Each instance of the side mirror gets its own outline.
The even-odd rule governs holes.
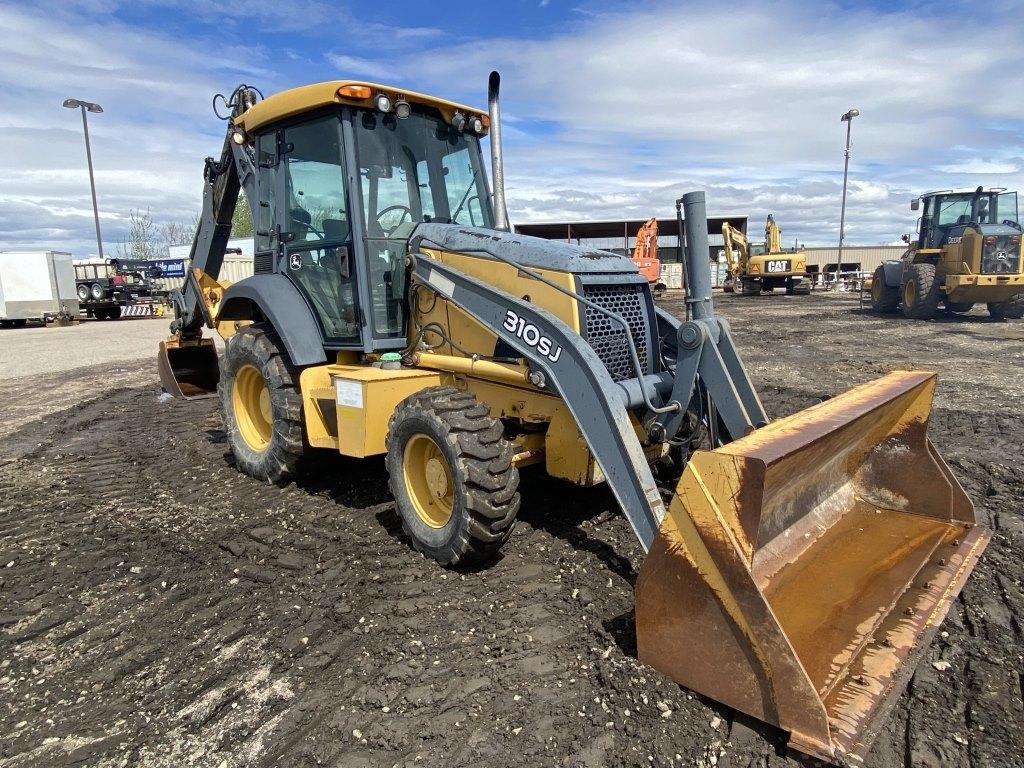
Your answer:
[[[911,211],[915,211],[919,210],[920,206],[920,198],[916,198],[911,201]]]

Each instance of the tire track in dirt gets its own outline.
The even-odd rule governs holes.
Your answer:
[[[575,490],[529,470],[523,472],[523,513],[500,561],[475,570],[445,571],[410,551],[393,510],[381,461],[324,460],[319,475],[282,488],[240,476],[231,465],[214,401],[162,402],[148,376],[139,387],[120,390],[26,425],[12,437],[29,450],[0,468],[0,762],[3,766],[494,765],[500,766],[795,765],[798,759],[776,755],[772,731],[742,722],[722,707],[693,695],[636,661],[631,588],[643,555],[606,490]],[[931,433],[997,534],[868,760],[869,766],[1021,764],[1021,578],[1023,470],[1017,456],[1024,430],[1019,403],[1005,400],[1022,385],[1003,376],[1004,363],[978,367],[964,338],[950,341],[931,323],[916,337],[903,325],[852,316],[849,301],[813,298],[813,313],[791,296],[781,306],[721,302],[771,413],[785,414],[924,354],[923,363],[972,374],[943,376]],[[1012,341],[991,337],[986,343],[1006,361],[1021,361]],[[793,332],[808,315],[815,318],[814,334]],[[886,344],[865,345],[863,323]]]

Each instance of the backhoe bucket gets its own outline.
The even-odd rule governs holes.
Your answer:
[[[219,369],[218,356],[212,339],[205,338],[186,341],[173,338],[159,343],[158,368],[161,383],[165,391],[177,398],[192,399],[212,396],[216,394],[219,377]]]
[[[977,525],[972,504],[925,434],[936,380],[931,372],[895,372],[790,417],[776,421],[720,449],[695,454],[679,482],[676,493],[640,573],[635,592],[639,659],[693,690],[788,731],[792,748],[831,761],[860,762],[991,536]]]

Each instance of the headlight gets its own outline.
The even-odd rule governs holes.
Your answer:
[[[459,111],[455,111],[454,115],[453,115],[451,124],[455,130],[461,132],[465,128],[466,122],[466,117]]]
[[[395,101],[395,113],[396,117],[403,120],[409,117],[411,113],[411,106],[404,98],[400,97]]]
[[[386,94],[382,92],[377,95],[374,102],[376,107],[379,111],[387,113],[391,111],[392,105],[390,97]]]
[[[473,116],[469,122],[470,128],[474,133],[478,134],[482,134],[484,130],[484,124],[480,116]]]

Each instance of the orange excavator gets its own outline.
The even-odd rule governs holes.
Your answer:
[[[656,296],[662,295],[667,290],[667,285],[661,278],[661,263],[658,257],[658,226],[656,218],[651,218],[642,225],[637,233],[632,259],[638,270],[647,280]]]

